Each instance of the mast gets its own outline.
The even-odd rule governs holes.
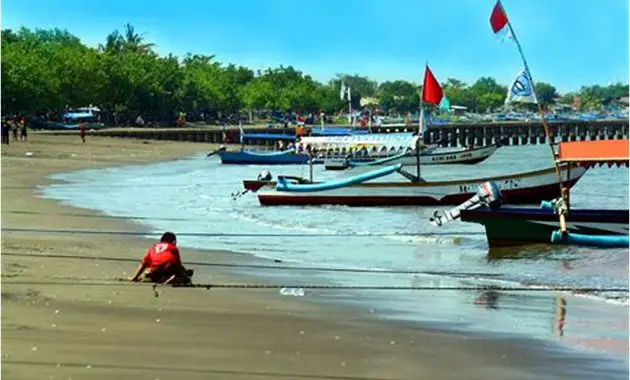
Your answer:
[[[547,142],[549,146],[559,182],[561,196],[567,208],[568,206],[567,201],[568,201],[567,197],[568,189],[564,188],[560,167],[557,160],[557,156],[548,126],[545,120],[543,107],[541,103],[537,101],[538,108],[545,133],[547,137]],[[524,65],[528,79],[531,83],[532,91],[538,100],[535,90],[535,84],[521,46],[517,38],[509,18],[500,0],[498,0],[498,3],[507,20],[507,25],[510,33],[517,47]],[[567,232],[565,213],[561,212],[560,211],[560,227],[563,234]],[[571,177],[566,177],[569,182]]]
[[[419,124],[419,128],[415,146],[416,152],[416,158],[417,176],[419,182],[420,180],[421,171],[420,162],[420,138],[423,134],[424,116],[424,109],[423,105],[422,94],[420,94],[420,103]]]

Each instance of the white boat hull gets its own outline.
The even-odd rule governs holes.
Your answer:
[[[549,200],[560,196],[559,182],[554,168],[505,176],[459,181],[431,182],[414,183],[410,182],[379,182],[363,183],[329,190],[317,191],[281,191],[276,189],[275,182],[271,182],[258,190],[258,197],[261,205],[336,205],[359,206],[397,206],[420,205],[459,205],[475,195],[480,184],[487,181],[495,182],[501,190],[505,204],[536,204],[543,200]],[[587,170],[583,167],[573,167],[570,172],[571,179],[567,177],[568,171],[566,165],[561,172],[563,182],[568,186],[573,186]]]
[[[499,147],[495,145],[469,150],[465,150],[449,152],[435,152],[420,155],[420,165],[450,164],[472,164],[481,162],[491,156]],[[326,159],[324,163],[326,170],[342,170],[349,169],[354,170],[358,169],[365,170],[370,170],[379,167],[400,164],[404,166],[417,166],[417,156],[413,153],[396,159],[382,163],[376,162],[368,164],[359,160],[355,160],[350,162],[344,158],[336,158]],[[353,165],[353,162],[359,162],[359,165]],[[376,157],[371,159],[378,159]]]

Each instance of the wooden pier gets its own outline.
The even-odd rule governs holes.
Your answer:
[[[456,123],[431,126],[424,135],[424,142],[428,144],[437,143],[444,147],[482,146],[500,142],[506,145],[546,144],[544,129],[541,122],[511,122],[473,123]],[[191,125],[179,128],[114,128],[90,131],[92,135],[124,138],[215,143],[238,143],[240,134],[238,127],[225,127],[211,126],[201,127]],[[629,135],[629,119],[622,120],[568,121],[549,121],[548,126],[555,142],[595,140],[627,139]],[[417,132],[418,126],[398,124],[371,128],[373,133],[386,133]],[[264,133],[295,134],[295,128],[276,128],[243,126],[244,133]],[[78,131],[56,131],[55,134],[78,133]],[[348,128],[348,126],[332,125],[324,127],[331,128]],[[269,142],[260,141],[259,144],[263,145]],[[256,144],[256,140],[248,143]],[[306,130],[310,129],[307,125]]]

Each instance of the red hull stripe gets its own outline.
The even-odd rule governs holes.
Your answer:
[[[440,201],[428,196],[319,196],[310,194],[306,195],[288,196],[280,192],[271,194],[258,194],[259,201],[263,205],[341,205],[361,207],[362,206],[419,206],[442,205],[458,205],[470,199],[476,193],[462,193],[449,195],[443,198]],[[550,184],[541,186],[522,189],[515,189],[502,191],[503,199],[503,204],[535,204],[544,200],[549,200],[560,196],[559,184]],[[573,187],[579,179],[573,179],[568,186]]]

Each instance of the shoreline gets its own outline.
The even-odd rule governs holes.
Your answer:
[[[505,324],[506,319],[519,318],[521,314],[515,314],[519,311],[514,309],[519,307],[517,299],[520,298],[526,301],[526,305],[537,307],[538,309],[547,307],[557,309],[557,299],[561,298],[564,302],[569,301],[568,314],[571,321],[576,315],[575,310],[580,308],[589,303],[589,297],[583,297],[567,292],[561,292],[557,295],[549,294],[537,295],[534,293],[520,293],[506,294],[504,291],[497,295],[500,299],[498,309],[508,309],[507,313],[510,314],[507,318],[494,318],[495,322],[503,319],[500,325],[491,325],[485,318],[494,319],[489,315],[495,312],[486,313],[488,316],[481,316],[481,321],[477,312],[469,307],[465,313],[452,308],[454,302],[450,302],[447,306],[447,312],[441,312],[437,314],[444,318],[441,322],[435,318],[436,313],[423,313],[416,308],[413,314],[409,313],[405,314],[404,309],[401,314],[400,306],[405,307],[398,301],[398,310],[390,309],[380,304],[376,308],[380,310],[382,315],[378,316],[378,320],[390,323],[400,321],[414,321],[423,327],[430,326],[435,330],[446,330],[464,333],[472,333],[482,336],[485,334],[491,337],[497,335],[517,339],[526,337],[535,341],[539,341],[555,343],[561,348],[581,354],[610,355],[614,359],[618,359],[627,360],[627,355],[622,354],[628,350],[618,350],[618,331],[614,331],[617,336],[613,334],[600,334],[603,339],[610,338],[613,343],[609,352],[602,352],[602,347],[594,346],[593,348],[588,342],[588,338],[598,337],[598,331],[591,334],[575,334],[575,330],[568,329],[570,336],[561,338],[556,336],[555,326],[553,331],[538,331],[532,334],[532,331],[521,331],[515,332],[513,326]],[[349,303],[358,310],[366,314],[374,307],[365,305],[374,301],[378,302],[388,295],[386,295],[380,297],[376,296],[372,297],[372,292],[368,292],[354,291],[354,297],[346,297],[338,302],[338,299],[344,298],[344,296],[338,297],[328,292],[323,298],[323,304],[339,303],[341,307],[347,307]],[[286,271],[286,274],[279,271],[270,271],[262,269],[265,275],[261,275],[261,270],[248,270],[233,271],[220,270],[232,274],[237,273],[245,276],[247,280],[253,277],[259,280],[276,284],[279,277],[282,280],[288,279],[298,283],[294,286],[298,288],[302,280],[299,271]],[[621,312],[627,312],[624,302],[613,301],[599,297],[594,297],[596,302],[604,302],[612,306],[604,305],[603,306],[602,318],[594,318],[592,321],[606,324],[610,322],[617,322],[615,318],[606,316]],[[220,248],[229,252],[235,252],[246,256],[240,257],[238,261],[242,260],[251,261],[255,259],[261,263],[278,262],[278,256],[268,253],[261,254],[245,250],[238,249]],[[538,318],[533,322],[540,324],[541,319],[546,324],[552,324],[557,317],[552,313],[548,313],[543,310],[539,310],[528,315],[523,315],[523,323],[527,324],[532,322],[532,318]],[[482,304],[478,307],[484,308],[483,302],[484,292],[461,292],[457,295],[447,292],[444,298],[449,298],[453,294],[459,304],[472,304],[473,302],[470,298],[479,296]],[[453,313],[461,315],[465,318],[469,315],[474,317],[472,321],[462,322],[448,315],[448,309]],[[327,284],[331,281],[335,283],[339,280],[338,276],[327,276],[327,272],[315,272],[317,278],[327,277]],[[201,248],[206,246],[194,243],[184,237],[180,241],[180,245],[185,245],[191,248]],[[69,183],[76,183],[76,181],[89,181],[90,177],[85,177],[78,173],[80,175],[68,176]],[[416,292],[417,295],[416,300],[425,299],[434,303],[435,299],[422,292]],[[129,215],[121,210],[117,211],[115,207],[114,209],[108,209],[108,215]],[[310,265],[305,261],[294,261],[290,259],[284,263],[294,265]],[[194,157],[188,162],[193,165],[201,160]],[[188,163],[174,166],[181,170],[185,167],[188,167]],[[513,282],[508,282],[508,286],[519,285],[522,283],[511,280]],[[358,278],[348,280],[351,286],[357,280],[364,281]],[[363,298],[368,298],[369,300],[361,304],[357,300]],[[346,293],[351,292],[351,290],[339,290],[335,293]],[[312,292],[307,291],[309,301],[313,299]],[[496,305],[488,305],[486,309],[497,309]],[[106,186],[106,182],[100,181],[96,186]],[[215,171],[222,166],[212,166],[210,170]],[[420,277],[430,281],[431,276],[427,277],[421,275]],[[300,273],[307,276],[310,273],[314,273],[313,271]],[[65,196],[61,196],[65,203],[69,198]],[[164,172],[164,168],[160,168],[155,172]],[[489,280],[488,285],[494,284],[494,281]],[[380,279],[373,277],[378,284]],[[505,314],[507,312],[499,312],[497,315]],[[386,278],[381,274],[376,277]],[[148,229],[155,230],[152,225]],[[197,169],[201,166],[192,166]],[[57,194],[58,198],[63,192]],[[584,345],[580,342],[585,342],[588,344]],[[54,198],[54,196],[49,194],[49,197]],[[177,200],[169,199],[176,203]],[[133,218],[128,216],[121,218]],[[125,175],[121,177],[124,181]],[[455,283],[452,285],[456,286],[459,284]],[[453,281],[447,278],[446,281]],[[434,278],[439,280],[439,276]],[[369,285],[376,284],[370,282]],[[195,237],[190,239],[197,240]],[[150,215],[144,213],[141,215]],[[507,302],[503,301],[507,298]],[[473,303],[477,304],[477,300]],[[188,242],[193,243],[189,245]]]
[[[283,297],[278,298],[277,291],[270,292],[260,291],[266,296],[262,299],[252,299],[251,294],[243,294],[246,292],[240,292],[236,291],[236,292],[245,304],[249,304],[249,306],[258,304],[258,306],[265,304],[269,307],[277,308],[285,311],[289,314],[280,313],[284,315],[285,322],[293,323],[291,322],[295,317],[306,318],[313,318],[313,323],[321,323],[325,324],[331,322],[323,322],[329,318],[322,317],[318,318],[316,317],[307,317],[311,312],[320,313],[323,311],[337,317],[341,326],[345,326],[348,328],[352,325],[357,324],[360,326],[364,326],[365,331],[380,331],[386,335],[384,336],[392,336],[400,334],[400,327],[406,325],[403,323],[394,322],[394,324],[388,321],[382,322],[366,321],[362,320],[367,316],[362,315],[355,310],[351,310],[351,308],[343,307],[339,307],[328,305],[308,305],[309,301],[301,300],[287,299]],[[439,371],[449,369],[449,360],[450,362],[448,351],[451,355],[454,352],[460,352],[462,351],[455,348],[466,344],[467,339],[462,339],[460,334],[443,331],[427,331],[427,329],[416,323],[413,323],[413,325],[409,325],[401,330],[410,331],[414,334],[419,334],[420,337],[442,340],[451,348],[443,353],[447,355],[438,360],[439,364],[433,363],[433,367],[439,367],[428,370],[428,371],[434,374],[443,373]],[[210,250],[206,251],[196,250],[189,250],[192,252],[199,252],[208,255],[214,255],[214,259],[219,258],[232,261],[236,257],[240,260],[248,261],[249,260],[253,260],[261,262],[270,262],[268,260],[251,255],[247,253],[236,253],[238,254],[223,252],[217,252]],[[483,356],[485,358],[490,360],[487,361],[494,362],[495,367],[494,370],[499,370],[503,377],[509,377],[514,376],[517,378],[527,377],[524,372],[525,368],[519,368],[515,373],[511,373],[516,369],[510,369],[504,365],[507,358],[499,356],[492,358],[492,353],[490,358]],[[48,246],[55,246],[56,240],[69,240],[65,245],[81,244],[90,245],[86,241],[79,236],[67,237],[69,238],[61,237],[49,237],[44,236],[36,239],[38,243],[44,244],[43,240]],[[141,238],[115,238],[117,247],[126,246],[143,247],[145,250],[148,240]],[[9,234],[9,236],[3,235],[3,250],[6,249],[7,245],[11,246],[11,241],[15,241],[19,245],[23,245],[21,250],[27,250],[23,248],[32,248],[32,244],[25,244],[24,240],[32,240],[27,237],[25,238],[20,238],[19,234]],[[179,306],[189,314],[194,308],[195,303],[199,301],[199,297],[195,297],[197,292],[196,290],[187,291],[186,298],[190,297],[191,298]],[[71,296],[69,300],[63,300],[64,307],[73,309],[75,308],[83,312],[83,305],[81,305],[85,300],[86,294],[79,290],[78,293],[83,296],[78,298],[82,299],[77,302]],[[518,340],[508,339],[509,342],[503,346],[501,343],[493,349],[498,349],[501,351],[506,351],[506,346],[510,348],[510,351],[515,346],[523,345],[531,348],[524,351],[530,350],[534,344],[523,342],[519,342]],[[142,226],[132,222],[128,223],[127,221],[119,220],[106,220],[96,223],[102,226],[109,225],[121,226],[122,225],[136,226],[140,230]],[[122,265],[118,264],[113,264],[97,263],[96,266],[100,265],[109,267],[108,270],[100,273],[108,272],[112,273],[114,269],[127,268],[127,270],[131,271],[135,268],[135,264],[130,265],[126,264]],[[60,209],[58,208],[73,210],[82,210],[82,212],[94,214],[101,214],[97,211],[88,209],[78,208],[61,205],[57,202],[50,200],[41,200],[48,202],[55,203],[58,205],[50,207]],[[10,222],[19,224],[29,222],[27,216],[6,218],[4,214],[4,210],[6,210],[6,202],[3,210],[3,223],[7,219],[11,219]],[[73,218],[76,219],[80,219],[78,221],[66,215],[63,218],[65,222],[72,226],[82,225],[80,218]],[[53,259],[47,259],[41,258],[38,260],[36,256],[29,258],[29,259],[41,264],[42,268],[49,265],[48,263],[43,263],[43,261],[50,261]],[[222,301],[233,301],[230,299],[225,299],[227,294],[217,294],[211,291],[212,295],[210,298],[217,298]],[[3,297],[4,295],[3,305],[6,309],[7,305],[15,306],[16,305],[6,303],[7,299],[5,292],[6,287],[13,287],[14,285],[10,284],[6,284],[3,290]],[[107,292],[103,290],[92,291],[92,293],[100,294],[105,299],[110,298],[109,301],[111,301],[112,295],[107,296]],[[178,302],[169,297],[177,291],[167,289],[165,293],[168,301]],[[85,371],[85,368],[79,368],[62,366],[64,370],[68,370],[69,372],[78,371]],[[14,361],[15,364],[11,364],[12,361],[4,361],[7,359],[4,355],[3,360],[6,369],[7,364],[13,368],[21,366]],[[524,356],[530,360],[538,361],[539,360],[545,360],[545,358],[536,358],[536,355],[531,356],[531,353],[524,355]],[[212,271],[214,277],[220,277],[231,278],[235,274],[219,275],[214,271]],[[354,371],[350,371],[353,373],[357,373],[357,368],[364,372],[366,363],[362,363],[364,364],[354,368]],[[415,367],[412,363],[418,360],[418,358],[413,356],[408,359],[413,358],[411,362],[407,362],[404,366],[410,366]],[[346,373],[349,369],[350,365],[342,365],[339,371]],[[329,340],[326,341],[325,345],[328,345],[338,343],[338,339],[331,339]],[[5,265],[7,261],[6,256],[3,262],[3,278],[7,273]],[[222,304],[224,309],[229,310],[232,302],[229,302]],[[29,295],[28,292],[28,286],[27,289],[26,295],[23,294],[24,299],[28,299],[33,298],[33,294]],[[464,373],[472,375],[469,369],[465,370],[462,367],[460,375],[463,375]],[[139,259],[142,251],[140,251],[130,257]],[[422,364],[427,365],[437,360],[433,356],[433,359],[428,362],[425,360]],[[394,372],[399,371],[404,376],[408,371],[400,368]],[[72,264],[64,263],[63,262],[58,264],[63,267],[72,266]],[[107,239],[95,238],[96,243],[109,240]],[[361,338],[357,341],[352,344],[361,346]],[[42,290],[44,291],[36,290],[41,292],[45,297],[49,290]],[[419,372],[415,372],[415,377],[408,373],[411,377],[409,378],[417,378]],[[52,303],[57,298],[53,298],[44,302]],[[12,262],[14,261],[18,263],[21,261],[10,258],[8,261]],[[119,371],[128,371],[132,369],[119,368]],[[123,303],[132,301],[133,297],[131,298],[127,298]],[[397,365],[393,366],[392,371],[388,370],[384,372],[392,373],[393,369],[397,367]],[[129,293],[136,293],[132,291],[140,289],[130,289]],[[23,262],[19,264],[24,266],[24,262],[29,260],[20,260]],[[18,331],[32,331],[24,328]],[[409,355],[398,353],[403,357],[407,357]],[[11,296],[11,293],[6,293],[9,294],[9,298],[16,297],[15,295]],[[488,337],[484,337],[484,340],[493,340]],[[43,250],[47,247],[36,247]],[[490,341],[490,345],[486,342],[489,346],[495,346]],[[369,371],[371,377],[374,371]],[[206,297],[209,295],[205,294],[200,297]],[[5,197],[5,193],[3,191],[3,201]],[[207,312],[207,310],[203,310],[199,313]],[[3,325],[6,325],[7,321],[3,321]],[[518,350],[514,355],[518,357]],[[30,198],[36,197],[33,193]],[[144,306],[148,305],[145,299]],[[9,336],[12,335],[12,331],[9,331]],[[521,360],[523,360],[523,353],[521,354]],[[196,272],[195,280],[198,280]],[[386,326],[380,326],[383,322]],[[473,338],[470,340],[476,340],[479,338]],[[440,362],[444,368],[440,368]],[[221,290],[217,290],[217,292],[224,292]],[[11,344],[16,342],[10,340]],[[147,291],[142,290],[146,295]],[[3,153],[3,165],[4,163],[4,155]],[[188,253],[183,253],[185,257]],[[389,344],[392,346],[397,346],[394,344]],[[321,359],[325,361],[331,359]],[[59,296],[59,294],[54,294],[55,296]],[[104,306],[99,305],[101,309]],[[201,307],[201,309],[206,309],[205,307]],[[373,346],[371,350],[376,349]],[[188,247],[185,251],[189,251]],[[120,292],[124,292],[122,288]],[[19,291],[17,296],[19,299]],[[35,299],[39,296],[35,295]],[[28,309],[28,305],[24,306]],[[8,322],[10,326],[12,322]],[[410,338],[410,346],[412,340]],[[112,366],[112,370],[116,370]],[[449,374],[453,372],[445,372]],[[330,376],[322,376],[326,378]],[[367,344],[368,348],[371,345]],[[340,322],[344,320],[347,322]],[[96,364],[94,368],[98,367]],[[547,366],[544,364],[543,368]],[[77,168],[72,171],[78,170]],[[404,350],[407,351],[408,347]],[[482,377],[480,372],[479,376]],[[220,273],[223,271],[217,271]],[[17,285],[16,288],[20,288]],[[94,296],[90,296],[91,299]],[[263,311],[262,314],[266,314]],[[179,316],[183,317],[183,314]],[[336,327],[338,330],[340,327]],[[353,327],[354,330],[357,327]],[[10,346],[8,343],[6,346]],[[426,355],[429,352],[425,352]],[[333,355],[334,358],[337,355]],[[568,361],[571,358],[567,358]],[[185,371],[179,374],[185,373]],[[366,333],[364,332],[359,335]],[[5,369],[3,369],[4,374]],[[482,371],[484,373],[488,373],[483,371]]]

